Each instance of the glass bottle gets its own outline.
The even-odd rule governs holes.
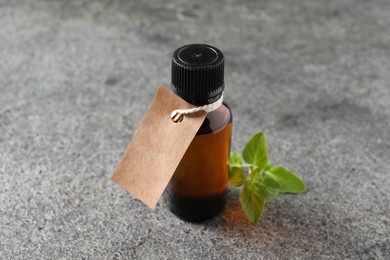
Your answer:
[[[177,168],[167,188],[168,205],[173,213],[184,220],[192,222],[201,222],[216,216],[224,209],[227,200],[228,178],[228,160],[230,152],[230,143],[232,127],[232,115],[229,107],[224,102],[218,109],[208,113],[208,114]],[[221,51],[214,47],[202,44],[192,44],[178,48],[174,53],[172,60],[172,80],[171,89],[189,103],[199,106],[212,103],[220,98],[224,89],[224,57]]]

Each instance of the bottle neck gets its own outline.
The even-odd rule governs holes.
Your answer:
[[[182,94],[177,92],[175,88],[171,86],[171,90],[177,95],[183,99],[187,102],[193,105],[197,106],[201,106],[213,103],[217,101],[222,95],[222,92],[215,95],[215,96],[207,98],[208,99],[203,98],[199,98],[195,96],[186,96]]]

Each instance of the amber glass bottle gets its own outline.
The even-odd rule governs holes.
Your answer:
[[[229,107],[224,102],[218,109],[209,113],[204,121],[177,168],[167,188],[167,198],[171,211],[182,219],[193,222],[200,222],[212,218],[221,212],[226,204],[228,183],[228,160],[230,152],[230,143],[232,127],[232,115]],[[222,52],[216,48],[208,45],[198,44],[192,44],[181,47],[175,51],[172,60],[172,82],[171,87],[174,92],[188,102],[199,106],[212,103],[220,98],[224,89],[224,58]]]

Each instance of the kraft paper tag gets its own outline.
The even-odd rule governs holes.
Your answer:
[[[178,165],[203,122],[207,114],[206,112],[202,111],[189,115],[185,116],[183,121],[179,123],[174,123],[171,119],[171,114],[174,109],[190,109],[194,107],[163,86],[160,86],[140,126],[134,135],[132,140],[115,170],[111,179],[116,183],[134,195],[151,208],[155,207]]]

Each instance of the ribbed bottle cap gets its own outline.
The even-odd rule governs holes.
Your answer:
[[[205,100],[210,99],[222,93],[224,89],[224,57],[222,52],[218,49],[212,46],[203,44],[191,44],[180,47],[174,52],[172,60],[172,90],[178,95],[187,100]]]

